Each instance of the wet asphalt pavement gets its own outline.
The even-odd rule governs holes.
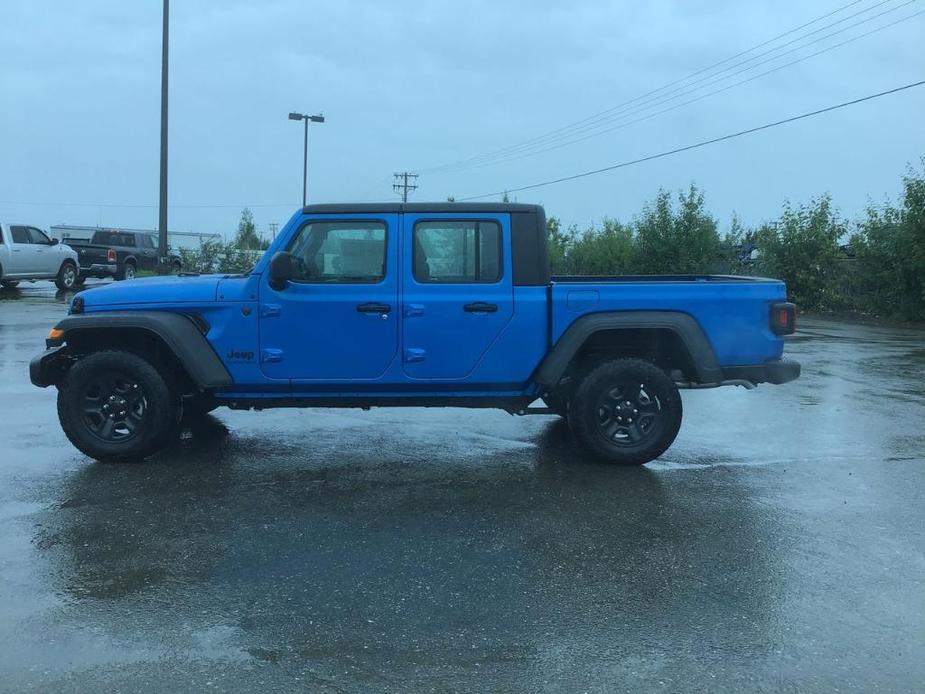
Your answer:
[[[140,465],[93,464],[68,444],[55,418],[55,389],[38,390],[28,383],[27,364],[64,308],[63,298],[41,283],[0,295],[0,690],[7,691],[543,691],[911,691],[925,687],[925,333],[805,320],[787,350],[805,366],[802,379],[786,386],[684,392],[685,419],[679,439],[664,457],[643,469],[610,468],[587,461],[557,417],[511,417],[501,412],[451,409],[231,412],[223,409],[165,454]]]

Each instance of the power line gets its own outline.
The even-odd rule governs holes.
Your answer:
[[[518,156],[500,156],[476,162],[464,168],[484,165],[491,162],[500,162],[540,153],[609,132],[616,128],[606,127],[611,121],[619,121],[691,94],[762,66],[826,40],[903,8],[918,0],[907,0],[901,4],[885,10],[877,14],[782,52],[777,52],[783,48],[882,5],[893,0],[883,0],[873,6],[776,47],[770,51],[761,53],[712,75],[707,75],[686,85],[655,96],[629,108],[624,108],[596,121],[550,139],[546,142],[520,148],[523,153]],[[762,73],[755,77],[743,80],[729,87],[737,86],[832,50],[915,16],[911,16],[865,33]],[[741,67],[771,53],[778,53],[747,67]],[[556,140],[583,135],[559,145]],[[664,110],[633,122],[640,122],[665,112]],[[552,144],[553,146],[535,150],[545,144]],[[715,94],[728,89],[724,88],[704,96]],[[511,155],[519,154],[512,150]],[[721,76],[732,70],[736,71]],[[684,103],[692,103],[695,99]]]
[[[403,202],[406,203],[408,199],[408,194],[419,187],[415,184],[410,184],[408,179],[416,180],[419,175],[407,172],[395,173],[394,176],[396,181],[393,185],[393,190],[397,192],[401,192]]]
[[[508,162],[540,154],[574,144],[639,123],[734,88],[833,50],[923,14],[925,9],[845,40],[752,76],[698,96],[688,100],[628,121],[620,122],[612,126],[537,150],[525,152],[492,162],[488,161],[474,164],[465,168],[477,168],[491,165],[495,163]],[[682,94],[660,103],[666,103],[687,94]],[[916,0],[908,0],[904,5],[909,4]],[[624,117],[629,117],[635,114],[629,113]],[[774,60],[786,54],[771,59]]]
[[[837,104],[813,111],[722,136],[636,159],[611,165],[597,169],[542,182],[515,188],[507,188],[503,191],[460,198],[460,201],[476,200],[508,193],[525,191],[586,177],[650,161],[725,141],[771,128],[836,110],[920,86],[925,85],[925,79],[874,94]]]
[[[503,159],[512,154],[550,144],[558,140],[575,136],[583,131],[599,128],[608,121],[626,114],[627,107],[634,111],[655,100],[670,101],[666,95],[685,89],[690,90],[693,85],[712,79],[711,84],[744,72],[776,58],[771,58],[749,68],[745,68],[718,80],[718,76],[740,67],[841,23],[877,8],[892,0],[885,0],[821,27],[764,52],[691,82],[692,78],[702,75],[789,35],[797,32],[858,4],[862,0],[856,0],[803,24],[764,41],[725,59],[631,99],[570,124],[516,144],[454,162],[424,169],[431,172],[463,169],[497,159]],[[910,0],[902,5],[892,8],[806,44],[802,48],[864,23],[871,21],[885,13],[894,11],[916,0]],[[781,57],[801,48],[798,47],[775,57]],[[669,88],[689,82],[665,93]],[[686,95],[682,92],[678,97]]]
[[[24,206],[51,207],[75,207],[98,208],[131,209],[153,209],[159,206],[155,204],[127,204],[84,202],[66,202],[58,201],[46,202],[24,201],[0,200],[0,204]],[[170,205],[171,209],[241,209],[245,207],[254,209],[259,208],[293,208],[293,203],[282,203],[278,204],[192,204]]]

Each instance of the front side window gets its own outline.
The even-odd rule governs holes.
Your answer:
[[[36,228],[30,227],[28,230],[30,235],[30,239],[32,244],[48,245],[51,243],[49,237],[40,230]]]
[[[494,221],[473,220],[469,221],[423,221],[416,224],[413,231],[413,275],[418,282],[444,283],[495,283],[501,278],[501,238],[500,225]]]
[[[143,235],[138,237],[141,241],[141,247],[148,249],[152,249],[155,248],[153,237],[149,235]]]
[[[293,259],[293,281],[308,282],[378,283],[384,278],[386,266],[386,224],[376,221],[326,221],[322,222],[311,222],[303,227],[290,246],[289,251]]]

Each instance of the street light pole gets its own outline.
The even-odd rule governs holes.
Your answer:
[[[304,117],[304,139],[303,162],[303,186],[302,207],[304,208],[307,203],[307,163],[308,129],[309,119]]]
[[[168,209],[168,175],[167,171],[168,157],[168,62],[169,10],[169,0],[163,0],[162,53],[160,147],[159,217],[158,228],[159,256],[158,271],[162,273],[166,272]]]
[[[303,158],[303,189],[302,206],[305,207],[307,203],[307,162],[309,122],[322,123],[326,122],[324,116],[320,114],[314,115],[307,115],[294,112],[290,112],[288,116],[289,120],[300,120],[304,121],[304,135]]]

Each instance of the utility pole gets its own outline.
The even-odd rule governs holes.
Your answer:
[[[394,174],[396,181],[393,185],[393,190],[397,192],[401,191],[402,199],[403,203],[407,203],[409,192],[415,190],[418,186],[415,184],[409,184],[409,179],[416,180],[419,175],[407,172],[403,172]]]
[[[163,0],[162,56],[161,99],[160,144],[160,176],[158,232],[159,246],[158,273],[167,273],[167,238],[168,216],[168,175],[167,171],[168,157],[168,44],[169,22],[169,0]]]
[[[278,230],[278,223],[269,223],[269,229],[271,233],[272,240],[275,240],[275,237]]]

